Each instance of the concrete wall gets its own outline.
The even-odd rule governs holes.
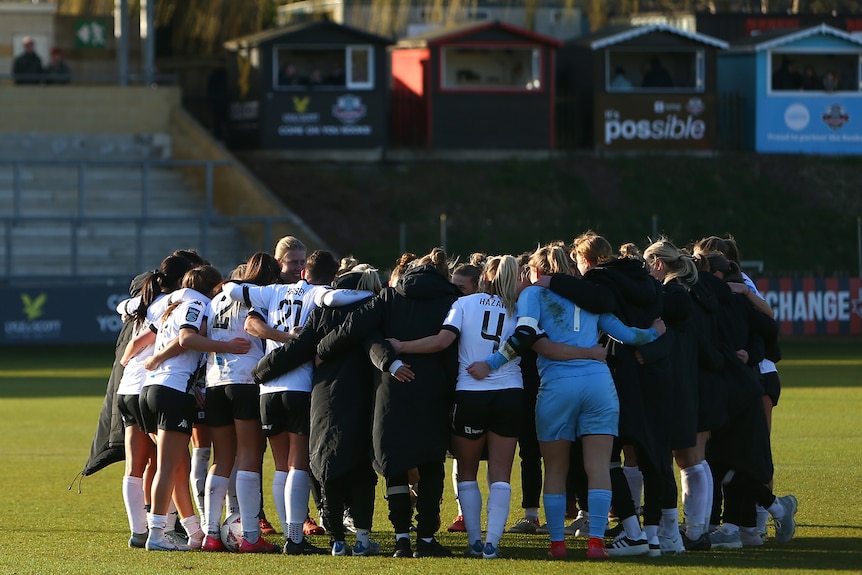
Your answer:
[[[0,91],[0,133],[42,132],[47,133],[116,133],[120,134],[170,132],[170,111],[180,105],[181,92],[177,87],[160,87],[156,88],[140,87],[78,86],[73,85],[61,86],[38,85],[34,86],[4,86]]]

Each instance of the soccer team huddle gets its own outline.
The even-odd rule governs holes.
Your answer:
[[[663,237],[641,251],[632,243],[615,250],[606,239],[590,230],[566,245],[558,241],[517,257],[476,254],[457,267],[440,247],[421,257],[403,253],[384,283],[374,267],[318,249],[310,254],[299,239],[287,235],[276,244],[274,255],[258,251],[226,278],[193,250],[177,250],[155,270],[139,275],[118,310],[125,319],[118,346],[124,371],[116,395],[125,428],[126,467],[122,493],[131,531],[129,546],[158,551],[234,551],[244,553],[375,555],[384,551],[394,557],[448,557],[454,553],[434,538],[440,528],[446,453],[454,454],[453,479],[459,512],[448,531],[466,532],[464,556],[489,559],[505,556],[500,544],[509,522],[512,466],[519,448],[523,515],[507,532],[548,534],[551,559],[567,557],[566,537],[586,537],[588,560],[764,545],[771,516],[776,543],[787,543],[795,533],[796,497],[772,494],[771,413],[779,398],[777,326],[771,310],[741,267],[734,238],[709,236],[682,250]],[[263,513],[262,464],[267,440],[274,464],[271,495],[286,542],[280,548],[262,536],[274,533]],[[390,546],[370,538],[378,480],[381,476],[395,539]],[[479,486],[480,460],[487,460],[487,500]],[[315,546],[306,535],[329,532],[329,547]],[[309,498],[313,492],[321,526],[310,519]],[[679,522],[677,465],[684,523]]]

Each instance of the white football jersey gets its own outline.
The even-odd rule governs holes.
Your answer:
[[[193,350],[185,350],[176,356],[167,359],[154,370],[148,373],[144,386],[155,385],[163,385],[182,392],[189,392],[189,380],[198,367],[203,353]],[[179,335],[181,328],[191,328],[199,333],[204,320],[208,302],[187,300],[180,303],[166,318],[162,318],[158,325],[158,331],[155,344],[155,350],[159,351],[168,345],[173,339]]]
[[[504,302],[498,296],[478,293],[459,298],[452,305],[444,323],[444,329],[448,329],[459,335],[459,373],[456,387],[456,391],[485,391],[515,388],[524,388],[519,364],[520,358],[507,363],[498,370],[493,371],[483,380],[476,380],[466,370],[472,363],[486,360],[491,355],[513,334],[517,325],[517,317],[513,314],[507,314]]]
[[[231,384],[254,384],[251,373],[264,353],[264,345],[260,339],[249,335],[243,328],[249,309],[240,302],[234,301],[222,292],[210,302],[207,313],[208,319],[208,338],[218,341],[229,341],[235,338],[242,338],[250,340],[252,345],[249,351],[245,354],[219,353],[211,352],[207,354],[207,368],[206,375],[207,387],[212,387]]]
[[[257,286],[228,282],[223,289],[234,301],[242,301],[249,307],[265,317],[269,326],[286,332],[296,327],[304,326],[311,312],[318,306],[317,302],[324,291],[331,289],[327,286],[316,286],[302,280],[293,284],[274,284],[266,286]],[[260,386],[260,394],[288,391],[311,392],[313,366],[310,360],[299,367]],[[266,340],[266,354],[282,346],[281,342]]]
[[[144,361],[154,353],[154,345],[150,344],[143,348],[128,361],[116,393],[124,395],[138,395],[143,387],[147,372],[143,365]],[[164,294],[159,294],[147,310],[147,316],[143,323],[134,330],[132,337],[133,339],[145,331],[156,331],[153,326],[157,326],[169,303],[169,298]],[[130,303],[126,308],[125,315],[131,315],[140,303],[140,298],[133,298],[125,301]]]

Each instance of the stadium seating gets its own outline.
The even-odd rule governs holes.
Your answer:
[[[204,193],[191,184],[180,171],[162,162],[170,157],[170,139],[169,135],[112,134],[108,135],[7,134],[0,137],[0,276],[15,278],[38,276],[88,277],[126,276],[157,267],[163,257],[178,248],[197,248],[226,274],[251,252],[246,241],[231,223],[221,219],[213,208],[207,209]],[[182,169],[204,173],[205,165],[199,165]],[[155,161],[156,165],[145,169],[143,161]],[[208,214],[213,217],[206,226],[204,216]]]

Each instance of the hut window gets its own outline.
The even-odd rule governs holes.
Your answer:
[[[374,89],[373,65],[373,46],[348,46],[344,48],[316,47],[275,46],[273,62],[276,89],[288,91],[302,91],[310,89],[333,90],[342,89]]]
[[[770,65],[770,76],[769,87],[772,92],[792,92],[805,91],[818,93],[845,92],[860,92],[860,58],[858,53],[838,53],[772,52],[769,59]]]
[[[501,90],[528,91],[541,89],[541,48],[447,47],[442,50],[442,88],[454,90]]]
[[[347,87],[355,89],[363,88],[370,89],[374,88],[373,73],[373,47],[369,46],[348,46],[347,49]]]
[[[705,61],[704,49],[651,52],[623,50],[607,50],[606,55],[606,91],[611,92],[703,92],[705,88]]]

